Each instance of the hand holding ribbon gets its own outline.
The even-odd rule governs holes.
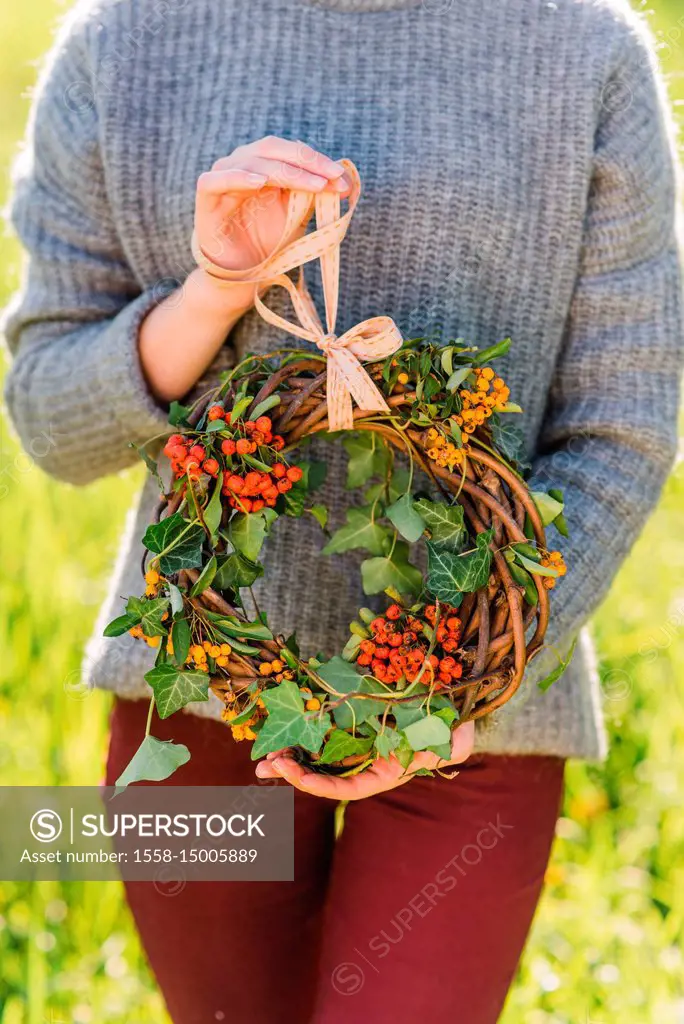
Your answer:
[[[389,412],[387,403],[361,363],[385,359],[402,345],[401,335],[393,320],[386,316],[373,317],[358,324],[339,336],[335,333],[339,288],[339,261],[340,247],[359,199],[361,187],[358,171],[350,160],[342,160],[351,183],[348,210],[342,215],[340,196],[331,192],[315,193],[292,190],[289,197],[287,221],[281,240],[272,252],[258,265],[244,270],[232,270],[221,267],[203,253],[193,236],[193,253],[198,264],[208,273],[227,282],[253,283],[255,287],[255,306],[265,321],[291,334],[315,344],[327,357],[327,393],[329,430],[350,429],[353,425],[352,397],[364,412]],[[326,321],[324,328],[305,282],[302,268],[297,284],[286,273],[315,259],[320,259]],[[274,284],[284,287],[290,296],[298,322],[289,321],[267,307],[258,294]],[[316,229],[308,234],[301,234],[315,209]]]

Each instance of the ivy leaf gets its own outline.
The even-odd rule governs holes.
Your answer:
[[[396,467],[392,473],[388,484],[381,482],[370,486],[364,493],[365,500],[371,504],[382,499],[388,500],[390,502],[395,502],[408,490],[410,478],[410,473],[405,467]]]
[[[190,752],[186,746],[169,741],[161,741],[151,736],[146,736],[126,768],[116,781],[115,786],[117,790],[139,781],[161,781],[169,777],[176,769],[190,760]]]
[[[527,461],[524,434],[520,427],[501,420],[497,417],[493,417],[490,421],[490,428],[494,445],[508,461],[516,463],[523,469],[529,468],[529,462]]]
[[[162,617],[169,607],[169,599],[164,597],[147,600],[148,599],[131,596],[128,600],[126,607],[127,613],[136,617],[142,628],[143,633],[147,636],[164,636],[167,632],[167,628],[162,621]]]
[[[389,760],[390,754],[402,743],[402,738],[397,730],[391,728],[387,728],[375,737],[375,747],[379,757]]]
[[[285,681],[261,695],[269,713],[252,748],[251,757],[257,759],[267,753],[280,750],[290,746],[300,746],[307,750],[316,753],[320,750],[326,734],[332,725],[329,713],[312,715],[305,713],[304,703],[295,682]]]
[[[215,556],[212,557],[203,569],[200,575],[190,591],[191,596],[198,596],[204,592],[211,584],[217,572],[217,560]]]
[[[159,566],[164,575],[170,575],[182,569],[199,567],[202,561],[202,548],[205,535],[202,526],[198,523],[190,523],[178,512],[154,524],[148,526],[142,540],[144,546],[150,551],[159,556]]]
[[[372,505],[360,508],[349,508],[346,512],[347,524],[336,531],[323,549],[323,554],[337,554],[358,548],[363,548],[376,555],[381,555],[385,549],[385,543],[389,536],[388,531],[372,519]]]
[[[427,587],[434,596],[446,602],[453,603],[461,598],[461,594],[475,591],[486,585],[489,577],[492,555],[489,545],[493,536],[493,530],[488,530],[478,535],[475,550],[462,554],[456,554],[428,543],[428,568]]]
[[[103,634],[106,637],[117,637],[122,635],[132,628],[140,623],[140,616],[132,613],[127,613],[112,620],[104,629]]]
[[[451,737],[450,729],[444,720],[436,715],[428,715],[402,729],[405,736],[414,751],[424,750],[432,746],[450,743]]]
[[[354,434],[344,440],[344,446],[349,456],[346,488],[351,489],[362,485],[375,476],[380,476],[384,474],[388,465],[389,453],[387,447],[374,432]]]
[[[295,711],[303,713],[305,708],[303,699],[295,682],[289,680],[285,680],[277,686],[265,691],[262,695],[262,700],[270,714],[279,711]]]
[[[245,556],[249,561],[253,562],[257,560],[266,537],[268,528],[267,523],[261,511],[253,513],[238,513],[231,519],[228,532],[229,538],[235,549]]]
[[[459,504],[448,505],[442,502],[433,502],[425,499],[415,502],[415,507],[430,531],[432,545],[442,547],[454,552],[462,551],[467,541],[467,531],[464,521],[464,508]]]
[[[264,572],[263,567],[258,563],[253,562],[244,557],[241,552],[234,552],[220,564],[213,581],[216,589],[234,591],[251,586]]]
[[[409,549],[407,544],[403,542],[397,542],[391,555],[366,559],[361,563],[361,571],[364,594],[373,594],[380,593],[388,588],[392,587],[401,593],[418,593],[422,588],[422,575],[419,569],[409,563]]]
[[[190,702],[208,700],[209,675],[205,672],[179,668],[166,662],[156,666],[145,674],[144,678],[152,688],[158,712],[160,718],[166,718]]]
[[[384,693],[385,691],[381,684],[371,676],[361,676],[352,665],[338,655],[317,668],[317,675],[339,694],[358,692],[369,693]],[[333,710],[333,716],[337,725],[343,730],[363,723],[373,716],[383,713],[386,703],[368,698],[354,698],[341,704]]]
[[[342,729],[337,728],[332,733],[324,747],[320,759],[320,763],[327,764],[343,760],[345,757],[368,753],[374,745],[374,737],[354,737]]]
[[[386,514],[401,536],[411,543],[415,543],[422,535],[425,529],[426,523],[416,509],[411,494],[407,492],[400,497],[397,501],[386,509]]]

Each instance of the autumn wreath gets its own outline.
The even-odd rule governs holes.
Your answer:
[[[280,247],[288,257],[249,279],[269,279],[288,288],[304,329],[296,329],[256,302],[267,319],[318,343],[318,351],[285,350],[242,360],[211,393],[190,407],[171,406],[171,430],[159,463],[144,448],[141,453],[163,492],[156,519],[143,535],[145,594],[128,598],[125,613],[108,625],[106,636],[130,633],[157,650],[156,663],[146,676],[159,717],[165,718],[212,693],[224,703],[223,717],[236,740],[251,741],[254,760],[288,746],[316,770],[339,773],[361,771],[376,759],[395,756],[406,768],[417,751],[428,750],[449,759],[452,728],[501,708],[520,687],[527,664],[542,648],[549,618],[549,590],[566,570],[561,554],[547,545],[546,526],[566,534],[561,493],[532,493],[525,482],[522,433],[510,420],[521,409],[509,401],[509,389],[491,364],[508,351],[508,339],[482,351],[461,341],[441,345],[425,338],[402,342],[389,318],[376,318],[350,332],[351,344],[338,344],[327,290],[328,332],[321,328],[302,279],[296,287],[282,272],[302,261],[301,239]],[[300,651],[295,635],[286,638],[260,614],[250,588],[267,570],[260,560],[262,545],[281,517],[315,516],[327,538],[325,556],[363,548],[362,584],[375,608],[360,608],[344,649],[327,660]],[[364,492],[362,502],[349,505],[345,525],[329,534],[327,509],[315,499],[326,465],[304,459],[304,441],[315,435],[344,446],[348,454],[347,487]],[[156,740],[149,732],[117,784],[165,778],[190,757],[184,745]],[[324,258],[315,245],[331,246],[329,226],[342,224],[338,209],[321,210],[316,199],[317,225],[305,258]],[[363,367],[357,354],[372,337],[372,324],[388,342],[389,353]],[[413,564],[417,544],[427,547],[426,573]],[[162,483],[167,458],[171,465],[172,483]],[[351,411],[351,395],[361,406]]]

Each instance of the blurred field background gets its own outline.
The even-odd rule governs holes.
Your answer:
[[[595,623],[600,646],[603,689],[612,738],[611,756],[605,768],[570,765],[566,801],[545,894],[523,965],[503,1019],[506,1024],[684,1024],[684,813],[684,588],[684,482],[680,473],[671,480],[663,501]],[[0,784],[96,784],[102,776],[108,700],[103,694],[83,697],[77,685],[80,657],[106,583],[126,509],[141,476],[139,471],[77,491],[50,481],[21,454],[0,421],[0,519],[3,575],[0,601]],[[163,1024],[167,1017],[149,976],[118,883],[22,886],[0,882],[0,1024],[109,1024],[116,1021]],[[24,127],[38,60],[47,46],[62,6],[52,0],[3,4],[0,14],[0,198],[7,196],[6,167]],[[684,103],[684,11],[679,0],[658,0],[649,7],[674,101]],[[1,304],[18,281],[18,248],[12,239],[0,238]]]

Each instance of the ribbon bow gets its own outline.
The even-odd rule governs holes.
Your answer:
[[[286,222],[282,237],[272,252],[260,264],[242,271],[227,270],[214,262],[201,250],[193,235],[193,253],[197,263],[213,276],[230,283],[255,283],[255,307],[266,322],[317,346],[327,359],[327,399],[329,430],[333,431],[353,428],[353,399],[364,412],[389,412],[389,406],[361,363],[385,359],[402,345],[402,337],[394,321],[386,316],[373,317],[358,324],[339,336],[335,333],[339,288],[339,260],[340,248],[360,196],[361,186],[358,171],[350,160],[342,160],[351,184],[348,210],[342,216],[340,195],[333,193],[312,193],[295,190],[290,192]],[[303,265],[315,259],[320,259],[326,321],[324,328],[304,279]],[[273,285],[282,286],[288,291],[298,322],[289,321],[266,306],[258,293]],[[315,209],[316,229],[308,234],[303,233]],[[300,266],[300,273],[296,285],[286,272]]]

